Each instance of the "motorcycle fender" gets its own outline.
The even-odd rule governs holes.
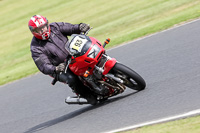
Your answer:
[[[105,75],[113,68],[116,63],[117,62],[115,58],[113,58],[109,60],[105,63],[104,68],[103,76],[104,75]]]

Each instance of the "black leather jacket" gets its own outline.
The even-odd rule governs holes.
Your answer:
[[[55,71],[55,67],[61,63],[63,63],[66,58],[68,55],[68,53],[65,48],[65,45],[68,40],[67,36],[69,36],[73,34],[79,34],[80,32],[79,28],[79,24],[75,24],[75,25],[69,23],[59,22],[55,22],[50,24],[51,32],[50,36],[48,40],[40,40],[33,36],[30,49],[31,49],[32,57],[36,65],[41,72],[45,74],[52,75]]]

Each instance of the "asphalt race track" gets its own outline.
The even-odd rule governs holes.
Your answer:
[[[51,78],[40,73],[29,77],[0,87],[0,132],[3,133],[96,133],[110,131],[116,129],[125,127],[144,122],[183,113],[198,109],[200,108],[200,24],[200,20],[197,20],[190,23],[162,32],[144,38],[125,45],[108,50],[108,54],[112,57],[114,57],[120,62],[128,66],[140,74],[145,80],[147,84],[147,89],[138,93],[128,88],[124,93],[113,98],[102,104],[94,106],[88,105],[69,105],[65,104],[64,99],[68,96],[72,96],[74,95],[68,87],[64,84],[58,83],[54,86],[51,85]]]

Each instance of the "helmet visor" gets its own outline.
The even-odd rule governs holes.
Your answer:
[[[41,34],[48,31],[48,25],[46,24],[44,25],[43,25],[39,27],[33,29],[32,32],[35,32]]]

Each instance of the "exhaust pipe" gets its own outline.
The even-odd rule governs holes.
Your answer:
[[[89,103],[86,99],[78,97],[67,97],[67,99],[65,99],[65,102],[68,104],[89,104]]]

